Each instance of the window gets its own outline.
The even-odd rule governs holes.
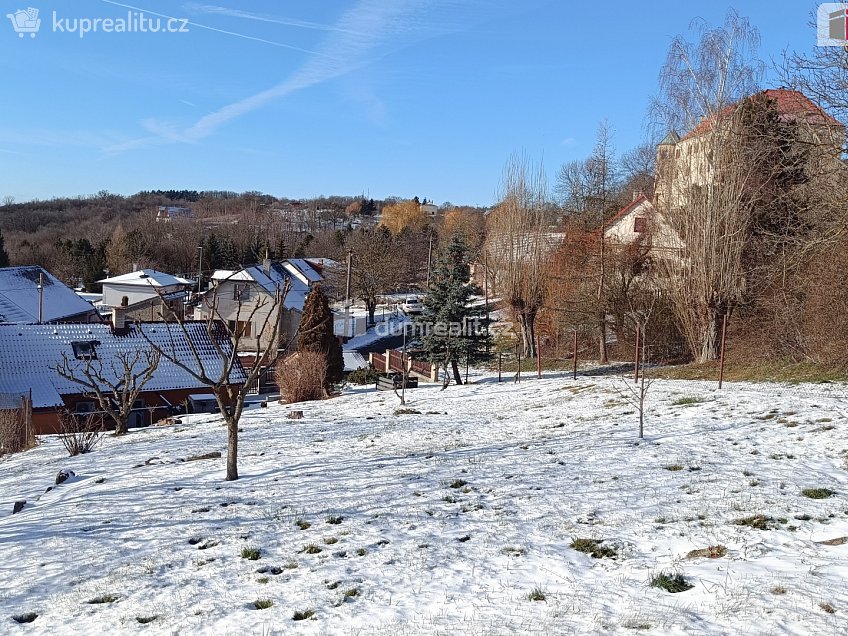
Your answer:
[[[249,300],[250,296],[250,287],[246,284],[242,285],[234,285],[234,291],[233,300],[237,302],[240,301],[245,301]]]
[[[252,322],[244,321],[238,321],[230,320],[228,323],[228,327],[235,337],[251,337],[252,333]]]
[[[71,345],[76,359],[81,360],[87,360],[96,359],[97,357],[95,346],[100,343],[96,341],[84,341],[82,342],[72,342]]]
[[[636,233],[643,233],[647,231],[647,219],[644,217],[635,217],[634,222],[633,231]]]

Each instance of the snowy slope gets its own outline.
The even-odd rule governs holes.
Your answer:
[[[517,385],[479,376],[474,384],[440,392],[435,385],[409,391],[409,405],[421,415],[395,415],[397,397],[363,388],[325,402],[296,405],[306,413],[303,420],[284,419],[292,405],[251,410],[244,415],[241,443],[241,481],[225,483],[223,459],[183,462],[190,455],[225,449],[225,431],[214,416],[191,416],[175,427],[137,431],[122,439],[106,438],[97,452],[69,460],[56,439],[0,463],[0,633],[32,634],[129,633],[477,634],[688,633],[737,634],[829,634],[846,633],[848,546],[815,543],[848,535],[848,474],[843,467],[846,426],[842,388],[731,385],[719,393],[706,383],[656,382],[650,391],[645,441],[636,440],[636,416],[620,378],[529,378]],[[660,570],[682,573],[695,587],[675,595],[647,584]],[[619,556],[596,559],[569,547],[573,538],[603,539]],[[685,558],[689,551],[721,544],[728,549],[722,558]],[[733,523],[757,513],[770,517],[773,529],[762,530]],[[73,469],[79,477],[44,494],[60,467]],[[832,488],[834,496],[816,501],[800,494],[807,487]],[[34,622],[19,626],[11,616],[37,612]],[[31,500],[23,512],[10,516],[14,499]],[[259,548],[260,560],[240,558],[244,547]],[[294,622],[293,613],[313,609],[312,618]],[[253,607],[260,598],[274,602],[267,610]],[[536,588],[545,600],[527,599]],[[88,603],[106,595],[114,602]]]

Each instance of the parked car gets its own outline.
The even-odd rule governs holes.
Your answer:
[[[401,310],[408,315],[420,315],[423,311],[423,306],[419,297],[417,296],[408,296],[401,305]]]

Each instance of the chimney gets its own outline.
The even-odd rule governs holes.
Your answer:
[[[268,250],[266,249],[265,257],[263,261],[263,270],[265,274],[269,276],[270,274],[271,265],[271,261],[269,257]]]
[[[119,307],[114,307],[112,310],[112,322],[113,330],[117,332],[126,329],[127,313],[126,305]]]

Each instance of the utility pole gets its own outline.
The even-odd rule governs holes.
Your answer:
[[[347,338],[347,334],[349,321],[350,311],[351,278],[352,274],[352,256],[353,252],[352,248],[349,248],[347,258],[346,294],[345,297],[345,324],[342,337]]]
[[[42,325],[43,319],[43,297],[44,279],[43,272],[39,272],[39,276],[38,291],[39,295],[38,318],[38,323]]]
[[[198,245],[199,254],[198,275],[197,292],[199,295],[201,291],[202,271],[202,261],[203,247]]]

